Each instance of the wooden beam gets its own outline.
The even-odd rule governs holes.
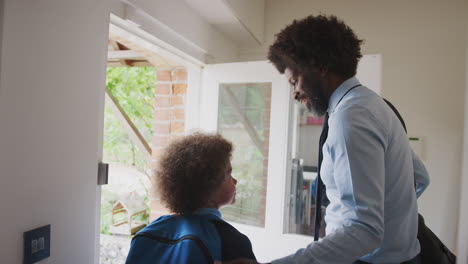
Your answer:
[[[129,61],[130,66],[135,67],[154,67],[154,65],[147,61]]]
[[[108,51],[108,54],[107,59],[110,60],[119,60],[123,59],[130,60],[145,60],[145,57],[140,53],[135,51],[129,50],[115,50],[113,51]]]
[[[117,42],[113,40],[109,40],[108,43],[111,47],[112,49],[109,50],[113,50],[117,51],[120,50],[120,47]],[[122,65],[123,66],[127,66],[127,63],[125,59],[121,59],[119,60]]]
[[[261,154],[263,155],[263,146],[262,141],[259,136],[254,127],[250,121],[242,110],[235,96],[229,87],[225,87],[226,97],[227,100],[229,104],[233,107],[234,111],[240,118],[248,134],[255,145],[258,149]]]
[[[147,61],[134,61],[128,60],[130,61],[126,61],[123,65],[121,61],[108,61],[107,63],[107,67],[154,67],[154,65]]]
[[[137,128],[120,105],[115,97],[114,97],[106,86],[106,103],[108,103],[110,107],[119,120],[129,136],[132,141],[139,149],[143,154],[148,161],[150,161],[152,156],[152,152],[151,148],[148,143],[141,134]]]
[[[146,60],[150,62],[154,67],[161,68],[173,68],[181,66],[170,59],[159,55],[152,51],[148,50],[148,48],[141,45],[136,42],[130,40],[122,37],[114,33],[109,32],[109,38],[113,41],[115,41],[127,47],[131,50],[138,52],[144,56]]]
[[[128,65],[121,65],[123,64],[119,61],[108,61],[107,63],[107,67],[128,67]]]

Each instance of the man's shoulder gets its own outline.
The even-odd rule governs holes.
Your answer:
[[[364,86],[358,90],[354,91],[348,96],[344,98],[340,104],[338,105],[333,114],[335,119],[344,119],[351,120],[364,118],[365,119],[369,118],[370,115],[378,120],[384,118],[387,114],[388,107],[382,97],[373,91],[368,88]]]
[[[382,98],[373,94],[368,94],[364,96],[356,96],[349,99],[332,113],[329,120],[330,131],[329,133],[334,134],[340,138],[350,138],[354,135],[361,137],[365,133],[373,136],[377,136],[382,139],[386,138],[388,134],[388,124],[386,124],[386,120],[388,120],[389,116],[385,109],[385,103]]]

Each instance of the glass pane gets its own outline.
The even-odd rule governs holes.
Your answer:
[[[218,132],[228,139],[234,144],[234,151],[232,163],[233,169],[232,176],[238,180],[236,200],[235,204],[222,209],[223,218],[235,222],[258,226],[264,226],[265,218],[266,188],[267,182],[269,139],[270,115],[271,87],[271,83],[239,83],[235,84],[220,84],[220,88],[218,128]]]
[[[286,191],[289,199],[286,205],[287,220],[285,223],[285,232],[312,236],[314,235],[315,211],[315,183],[317,174],[318,152],[319,148],[318,144],[322,126],[322,119],[313,118],[301,104],[295,104],[295,115],[292,121],[295,133],[293,136],[293,147],[291,172],[287,174],[291,177],[288,179],[289,187]],[[327,200],[322,197],[321,220],[320,237],[325,236],[325,224],[324,219]]]

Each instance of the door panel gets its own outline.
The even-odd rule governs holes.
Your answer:
[[[292,113],[292,105],[289,86],[285,78],[279,74],[271,64],[265,61],[209,65],[204,69],[201,96],[200,129],[208,131],[217,131],[234,142],[233,177],[241,177],[245,187],[238,183],[238,196],[241,196],[235,205],[222,210],[224,217],[243,233],[247,235],[252,242],[256,256],[261,261],[265,261],[291,253],[296,249],[307,245],[309,239],[300,236],[283,234],[286,175],[289,170],[290,150],[289,137],[290,117]],[[250,208],[246,208],[247,213],[239,215],[237,219],[232,217],[232,211],[240,210],[239,201],[247,200],[256,198],[256,211],[250,213],[260,215],[260,219],[252,220],[248,212]],[[236,160],[237,156],[244,157],[243,161]],[[260,179],[253,176],[260,173]],[[263,151],[264,157],[258,157]],[[237,174],[236,170],[243,170]]]

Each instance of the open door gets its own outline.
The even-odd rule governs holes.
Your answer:
[[[285,77],[279,74],[275,68],[268,62],[264,61],[252,62],[207,65],[203,71],[200,102],[200,129],[207,131],[216,131],[232,141],[234,145],[233,166],[233,176],[238,180],[236,204],[222,209],[223,218],[228,221],[251,239],[256,256],[259,261],[263,261],[289,254],[308,243],[309,239],[305,237],[292,239],[288,239],[291,235],[283,234],[286,180],[291,167],[290,162],[291,158],[290,143],[291,133],[290,124],[293,108],[289,85]]]

